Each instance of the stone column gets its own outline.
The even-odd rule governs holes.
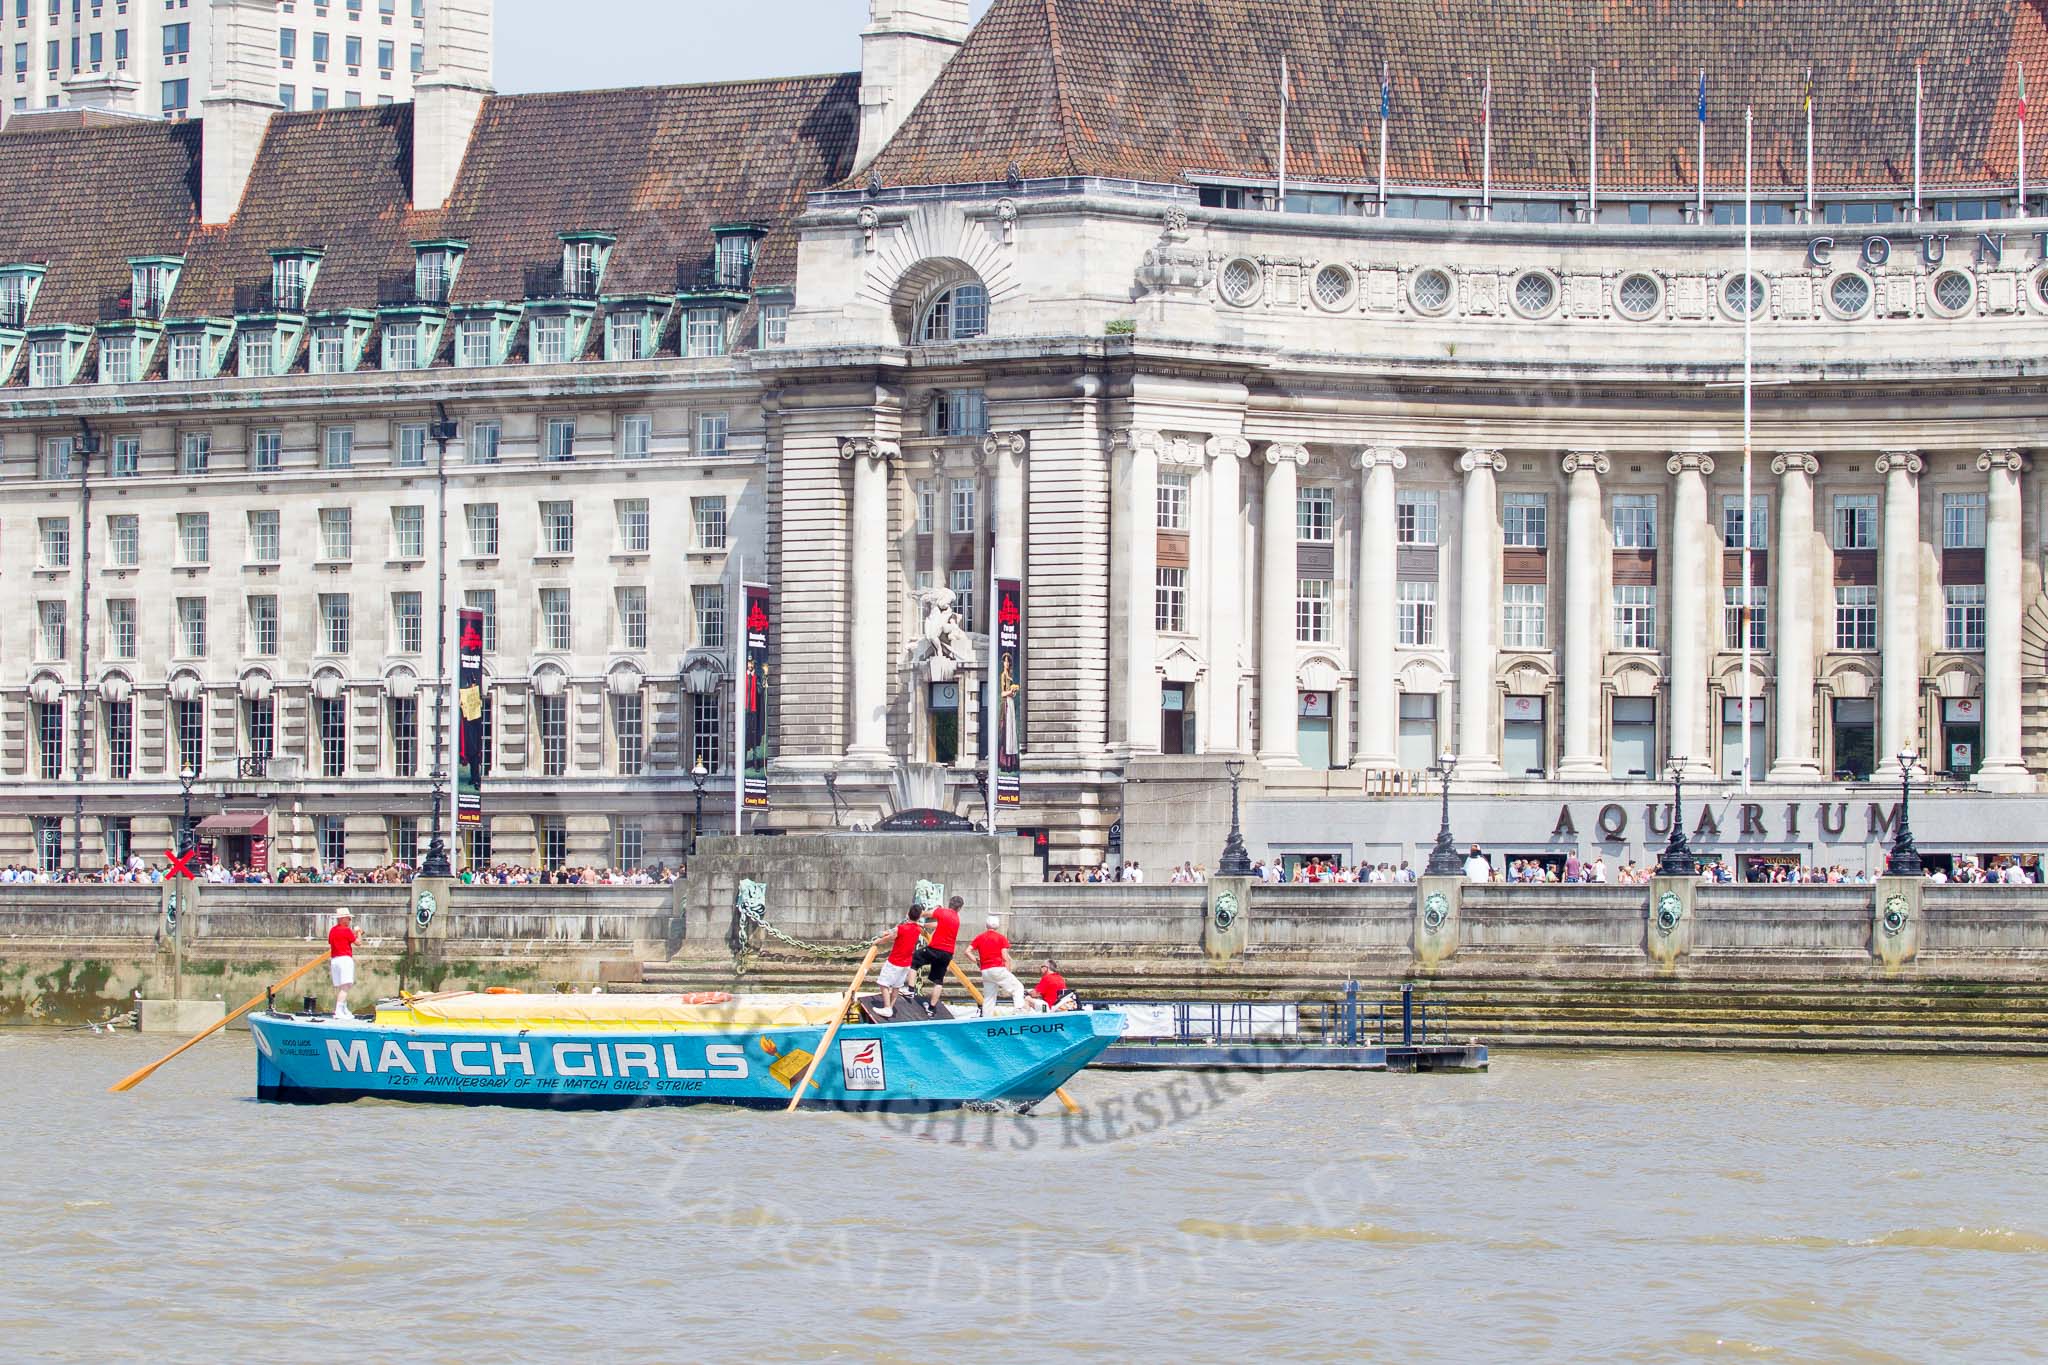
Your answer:
[[[1395,768],[1398,762],[1398,699],[1395,659],[1397,644],[1397,571],[1395,474],[1407,464],[1404,451],[1380,445],[1362,450],[1356,458],[1361,472],[1361,517],[1356,537],[1359,557],[1356,584],[1358,607],[1356,668],[1357,681],[1357,767],[1367,770]]]
[[[1559,771],[1560,779],[1599,780],[1607,776],[1601,745],[1600,709],[1605,607],[1602,597],[1602,557],[1609,549],[1602,525],[1600,478],[1611,470],[1608,456],[1598,451],[1568,451],[1561,466],[1568,480],[1565,601],[1562,615],[1564,707],[1563,756]]]
[[[849,590],[850,668],[850,738],[845,757],[858,762],[887,763],[890,757],[887,746],[889,481],[890,463],[901,455],[895,443],[862,437],[841,440],[841,457],[852,464],[851,545]]]
[[[1921,665],[1919,629],[1919,567],[1920,553],[1918,477],[1924,466],[1916,452],[1883,451],[1875,468],[1886,480],[1883,535],[1880,565],[1881,671],[1877,775],[1888,781],[1898,778],[1897,753],[1910,742],[1918,749],[1918,724]]]
[[[991,572],[991,551],[992,519],[996,510],[985,458],[978,458],[973,471],[976,513],[973,532],[972,593],[973,614],[963,622],[970,631],[988,633],[993,619],[988,601]]]
[[[1674,760],[1682,760],[1689,775],[1711,776],[1707,707],[1710,614],[1705,589],[1708,518],[1705,477],[1713,472],[1714,460],[1702,451],[1677,452],[1667,463],[1667,470],[1674,478],[1671,544],[1669,673],[1665,691],[1670,703],[1669,752]]]
[[[941,450],[934,455],[934,508],[932,542],[932,585],[934,589],[951,589],[951,472],[948,466],[945,452]]]
[[[993,469],[994,497],[992,533],[994,548],[993,571],[996,577],[1022,580],[1026,556],[1025,533],[1025,460],[1029,445],[1028,432],[994,433],[983,440],[983,452]]]
[[[1156,651],[1157,471],[1162,438],[1157,431],[1137,429],[1117,433],[1113,515],[1114,543],[1112,600],[1119,603],[1113,634],[1113,705],[1121,714],[1122,725],[1114,729],[1130,752],[1155,753],[1159,750],[1160,696]]]
[[[1776,755],[1767,777],[1771,782],[1813,782],[1821,780],[1814,727],[1815,638],[1813,566],[1814,505],[1812,480],[1819,470],[1816,458],[1807,452],[1784,452],[1773,459],[1772,471],[1780,480],[1778,507],[1778,548],[1772,568],[1774,622],[1772,645],[1776,693]]]
[[[1298,572],[1297,490],[1299,470],[1307,461],[1306,449],[1297,444],[1269,443],[1264,456],[1268,465],[1262,521],[1259,614],[1259,761],[1267,767],[1299,767],[1295,616]]]
[[[1243,650],[1246,604],[1241,505],[1241,462],[1251,457],[1251,446],[1242,436],[1224,435],[1208,440],[1206,554],[1200,561],[1206,574],[1208,685],[1200,703],[1205,750],[1212,753],[1244,753],[1240,691],[1243,672]]]
[[[1984,702],[1984,761],[1974,781],[1989,790],[2028,791],[2035,785],[2024,765],[2022,748],[2021,657],[2022,508],[2021,481],[2025,461],[2016,449],[1987,450],[1978,460],[1978,469],[1988,475],[1985,574],[1987,593]]]
[[[1460,774],[1483,776],[1499,773],[1494,697],[1499,615],[1500,528],[1495,475],[1505,470],[1505,458],[1493,449],[1467,449],[1458,466],[1465,476],[1460,532],[1460,622],[1457,660],[1458,690],[1457,750]]]

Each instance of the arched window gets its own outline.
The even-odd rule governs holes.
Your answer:
[[[987,333],[988,301],[986,288],[978,284],[962,284],[941,293],[927,309],[920,339],[927,343],[975,339]]]

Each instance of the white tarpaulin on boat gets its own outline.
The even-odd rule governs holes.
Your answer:
[[[379,1006],[377,1023],[395,1027],[472,1027],[586,1031],[594,1030],[651,1031],[789,1028],[829,1024],[842,1006],[839,995],[610,994],[587,995],[451,992],[420,996]]]

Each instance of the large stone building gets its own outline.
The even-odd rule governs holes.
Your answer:
[[[245,79],[284,110],[393,104],[411,99],[414,77],[424,68],[428,0],[12,0],[0,19],[7,85],[0,118],[48,110],[91,109],[175,119],[197,116],[217,77]]]
[[[10,304],[0,741],[12,849],[53,859],[162,835],[181,749],[203,760],[207,799],[264,812],[277,856],[363,861],[412,850],[424,816],[435,417],[454,420],[453,592],[496,594],[490,845],[497,857],[672,859],[685,841],[700,753],[715,810],[730,802],[729,590],[757,577],[776,591],[770,827],[865,821],[914,805],[978,813],[990,577],[1024,582],[1023,803],[1002,817],[1068,866],[1101,858],[1116,826],[1146,863],[1212,854],[1223,763],[1251,759],[1248,828],[1262,851],[1412,859],[1436,829],[1422,770],[1455,753],[1462,829],[1506,851],[1637,856],[1657,832],[1671,766],[1708,785],[1709,848],[1865,867],[1890,823],[1902,751],[1946,788],[1914,815],[1928,842],[1953,853],[2032,852],[2048,738],[2035,353],[2048,329],[2048,242],[2018,160],[2020,69],[2048,70],[2048,34],[2034,5],[1888,3],[1831,21],[1813,3],[1506,6],[1163,0],[1000,0],[970,33],[965,0],[873,0],[861,74],[583,95],[488,97],[488,44],[429,41],[418,105],[311,116],[223,101],[201,124],[0,136],[0,175],[21,210],[0,228],[0,284]],[[1755,106],[1753,257],[1743,234],[1744,104]],[[85,480],[64,453],[82,418],[103,444]],[[445,0],[451,32],[488,34],[481,5]],[[1746,453],[1741,380],[1747,334],[1759,383]],[[949,592],[972,639],[933,650]],[[1281,59],[1293,85],[1281,168]],[[262,780],[227,776],[260,748]]]

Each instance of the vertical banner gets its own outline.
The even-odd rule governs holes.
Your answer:
[[[742,765],[745,807],[764,810],[769,804],[768,784],[767,691],[769,683],[769,655],[772,624],[772,597],[766,585],[746,584],[744,588],[744,624],[745,634],[744,667],[741,694],[744,711]]]
[[[458,623],[457,700],[459,722],[457,732],[456,820],[458,825],[481,825],[481,792],[484,768],[482,637],[483,612],[466,608],[457,610]]]
[[[994,699],[997,805],[1016,806],[1021,802],[1020,775],[1021,723],[1023,696],[1023,616],[1020,580],[998,578],[996,582],[996,621],[995,644],[997,683]]]

